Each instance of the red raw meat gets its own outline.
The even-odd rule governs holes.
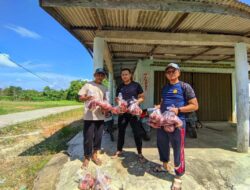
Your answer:
[[[138,105],[137,103],[133,103],[129,106],[128,111],[129,113],[133,115],[137,115],[138,116],[142,114],[142,110]]]

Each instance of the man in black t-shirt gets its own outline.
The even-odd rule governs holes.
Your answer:
[[[123,113],[125,114],[120,114],[118,118],[118,134],[117,151],[114,156],[115,157],[119,156],[122,152],[123,147],[124,143],[126,128],[128,124],[129,123],[132,128],[133,134],[134,134],[134,138],[137,149],[138,154],[140,162],[144,162],[145,160],[142,154],[142,138],[140,135],[140,125],[137,116],[132,115],[129,113]],[[118,94],[121,93],[124,100],[129,104],[133,97],[135,98],[138,104],[142,103],[144,100],[144,95],[143,90],[140,84],[136,82],[132,81],[132,74],[130,69],[126,68],[125,68],[121,70],[121,76],[123,83],[117,88],[116,93],[116,97],[118,97]],[[117,102],[118,98],[116,98]]]

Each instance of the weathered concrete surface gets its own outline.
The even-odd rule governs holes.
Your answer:
[[[51,115],[67,111],[75,109],[82,107],[82,105],[75,105],[73,106],[69,106],[57,107],[41,109],[34,110],[21,112],[3,115],[0,116],[0,128],[1,128],[16,124],[33,120],[48,116],[49,115]]]
[[[56,187],[57,180],[59,179],[60,171],[61,170],[63,165],[68,161],[68,157],[66,154],[62,153],[57,153],[59,154],[56,154],[38,174],[34,182],[33,190],[42,190],[55,189]]]
[[[250,190],[250,154],[245,154],[236,152],[236,129],[225,123],[206,123],[206,127],[200,130],[198,134],[198,139],[186,138],[186,147],[185,151],[186,159],[186,174],[183,178],[183,190]],[[150,135],[153,137],[151,141],[143,143],[143,152],[148,161],[144,164],[138,163],[135,151],[133,137],[129,127],[126,135],[125,152],[124,156],[118,159],[111,159],[109,155],[113,154],[116,148],[116,142],[111,142],[107,134],[104,135],[103,142],[103,153],[99,155],[103,161],[103,165],[99,168],[91,162],[88,169],[90,172],[95,173],[96,168],[100,169],[112,177],[112,189],[141,190],[151,190],[156,189],[158,190],[169,189],[171,185],[172,175],[164,173],[157,174],[152,172],[152,168],[159,163],[158,153],[156,148],[155,131]],[[62,166],[56,189],[65,190],[78,190],[77,186],[78,172],[84,172],[80,169],[83,152],[82,143],[83,141],[81,132],[69,142],[69,147],[68,151],[72,158]]]

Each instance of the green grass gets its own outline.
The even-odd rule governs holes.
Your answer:
[[[81,108],[76,109],[42,118],[34,121],[27,122],[20,124],[7,127],[0,130],[0,136],[6,136],[13,135],[24,134],[38,130],[46,131],[46,129],[54,129],[60,123],[59,130],[53,134],[49,136],[44,137],[44,140],[27,148],[26,150],[14,158],[4,160],[0,158],[0,178],[6,178],[6,182],[0,185],[0,189],[21,189],[25,190],[32,189],[34,180],[36,178],[37,174],[48,162],[56,153],[67,150],[67,142],[77,134],[83,127],[83,121],[81,120],[83,115],[83,109]],[[7,146],[15,145],[20,142],[17,137],[12,139],[7,139],[3,142],[0,141],[0,145],[9,145]]]
[[[0,115],[12,113],[25,111],[38,109],[45,108],[56,107],[74,105],[80,105],[82,104],[76,101],[72,101],[62,100],[60,101],[48,101],[40,102],[22,101],[0,101]]]

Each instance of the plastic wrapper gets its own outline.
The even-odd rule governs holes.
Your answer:
[[[119,93],[118,98],[118,105],[121,113],[123,113],[127,112],[127,108],[128,104],[123,98],[121,93]]]
[[[162,115],[160,110],[159,109],[155,109],[149,116],[148,124],[152,127],[155,128],[159,128],[161,127],[162,119]]]
[[[112,106],[108,101],[104,100],[105,101],[98,101],[96,102],[97,106],[99,106],[104,110],[111,111],[112,110]]]
[[[96,183],[96,180],[90,173],[86,173],[81,176],[80,177],[78,188],[81,190],[89,190],[93,188],[94,188],[94,187]]]
[[[118,98],[118,106],[112,108],[112,110],[111,110],[113,114],[119,114],[126,113],[128,110],[127,105],[128,107],[128,104],[123,98],[121,93],[119,93]]]
[[[110,177],[99,170],[97,170],[97,175],[96,182],[94,188],[94,190],[111,190],[110,186],[111,182],[111,178]]]
[[[91,95],[89,96],[93,96],[93,99],[88,102],[88,108],[91,112],[92,111],[98,107],[98,106],[102,109],[106,111],[110,111],[112,110],[112,106],[109,102],[108,99],[109,101],[109,94],[107,91],[106,96],[107,100],[100,101],[100,100],[95,99],[95,95],[94,97],[92,92],[90,92]]]
[[[165,111],[162,115],[161,125],[163,126],[164,130],[168,132],[172,132],[174,131],[176,127],[180,127],[184,124],[183,123],[175,113],[170,111]]]
[[[130,114],[140,116],[142,113],[142,109],[141,109],[136,101],[136,98],[135,100],[133,96],[133,100],[131,102],[130,106],[128,107],[128,111]]]
[[[111,111],[112,113],[117,115],[121,113],[120,110],[119,106],[115,106],[117,107],[113,107]]]
[[[98,105],[97,104],[98,101],[94,99],[95,100],[90,100],[87,104],[88,109],[91,111],[92,111],[97,108]]]

